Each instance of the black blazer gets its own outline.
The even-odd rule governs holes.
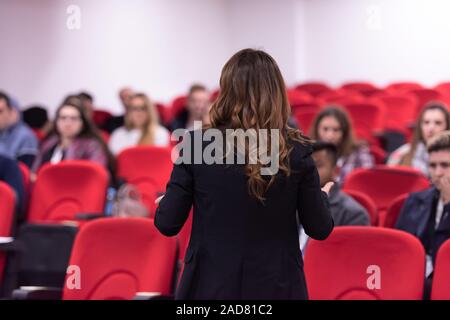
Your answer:
[[[327,196],[320,188],[318,172],[311,157],[312,148],[296,142],[290,156],[292,175],[288,178],[281,173],[277,174],[277,178],[266,194],[266,200],[264,204],[249,194],[243,165],[197,164],[182,164],[174,166],[165,196],[160,203],[155,215],[155,225],[165,236],[175,236],[183,226],[193,205],[193,225],[191,237],[185,258],[185,268],[176,293],[176,299],[307,299],[307,293],[296,217],[298,211],[298,217],[307,234],[314,239],[323,240],[331,233],[334,224],[330,214]]]

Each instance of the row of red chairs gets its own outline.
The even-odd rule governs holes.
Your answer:
[[[404,202],[410,193],[424,190],[430,187],[430,182],[420,171],[407,167],[393,167],[380,165],[373,168],[367,169],[361,168],[355,170],[349,174],[343,186],[343,191],[349,194],[367,210],[371,218],[372,225],[390,228],[394,228]]]
[[[318,300],[422,300],[424,291],[425,267],[425,254],[423,246],[417,238],[403,231],[382,228],[364,227],[336,227],[328,238],[324,241],[310,240],[305,252],[305,272],[310,299]],[[431,292],[431,300],[446,300],[450,299],[450,240],[442,245],[437,254]]]

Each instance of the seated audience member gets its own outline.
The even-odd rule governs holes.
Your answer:
[[[145,94],[135,94],[130,100],[125,119],[125,126],[117,129],[112,134],[109,142],[109,146],[114,155],[127,148],[140,145],[157,146],[165,147],[170,145],[170,134],[168,130],[159,124],[159,120],[158,113],[155,106]]]
[[[12,106],[10,98],[4,93],[0,91],[0,153],[14,159],[16,159],[24,163],[28,166],[31,166],[38,149],[38,142],[36,137],[32,131],[21,119],[19,110]]]
[[[337,165],[340,170],[339,176],[337,182],[343,185],[346,177],[350,172],[357,168],[370,168],[374,166],[374,160],[366,143],[355,141],[352,126],[347,113],[341,108],[330,107],[323,110],[319,113],[314,121],[311,131],[311,138],[315,140],[331,143],[337,147],[338,157]]]
[[[368,226],[370,225],[370,218],[365,208],[363,207],[351,197],[340,190],[340,186],[335,183],[329,193],[329,200],[331,215],[334,221],[335,226],[349,226],[353,225]],[[336,147],[334,144],[322,142],[318,142],[313,145],[313,152],[312,156],[315,162],[319,175],[321,188],[322,187],[329,182],[335,182],[339,175],[339,169],[336,165],[338,156]],[[308,239],[308,237],[301,227],[300,238],[301,249],[304,250]]]
[[[450,131],[444,131],[430,139],[427,146],[429,171],[433,187],[424,191],[412,193],[406,200],[395,227],[410,233],[418,238],[422,243],[425,249],[427,256],[427,277],[431,277],[436,253],[443,242],[450,238],[450,135]]]
[[[110,134],[115,130],[118,128],[123,127],[125,123],[125,118],[124,114],[119,116],[114,116],[108,119],[105,124],[101,129],[106,131]],[[127,112],[131,98],[134,94],[134,92],[131,88],[125,87],[119,91],[119,97],[121,101],[125,114]]]
[[[63,103],[56,111],[55,122],[54,126],[47,139],[43,142],[39,152],[32,166],[32,172],[36,173],[41,166],[46,163],[57,163],[64,160],[88,160],[96,162],[108,169],[113,173],[114,171],[114,163],[113,158],[107,146],[86,116],[80,100],[72,97],[71,99],[65,99]]]
[[[16,160],[11,159],[8,157],[0,155],[0,181],[1,181],[7,184],[15,191],[16,197],[16,207],[20,213],[23,209],[24,197],[24,192],[23,177],[18,164]]]
[[[404,145],[399,148],[391,154],[387,162],[388,165],[400,165],[413,167],[423,172],[427,176],[429,176],[428,165],[428,154],[426,149],[426,145],[433,136],[445,130],[450,130],[450,115],[446,107],[438,103],[430,103],[422,110],[416,124],[414,131],[412,142]]]
[[[173,121],[170,126],[170,130],[173,131],[177,129],[183,129],[190,130],[194,129],[194,121],[203,121],[207,113],[208,114],[211,103],[210,102],[210,94],[204,86],[200,85],[193,85],[190,89],[189,94],[187,100],[187,104],[186,109],[180,112]]]
[[[350,196],[341,191],[339,185],[335,183],[329,194],[329,201],[332,216],[336,226],[355,225],[370,225],[370,218],[365,208],[364,208]],[[313,147],[313,152],[312,156],[315,162],[319,174],[321,187],[325,186],[326,183],[330,182],[335,182],[339,175],[339,168],[337,167],[338,153],[336,146],[334,144],[322,142],[317,142]]]

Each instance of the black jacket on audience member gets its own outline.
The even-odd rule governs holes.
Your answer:
[[[439,197],[439,191],[434,187],[424,191],[412,193],[405,202],[396,225],[396,228],[410,233],[417,237],[423,244],[427,253],[432,256],[434,262],[436,253],[444,241],[450,238],[450,204],[444,205],[442,216],[438,226],[435,229],[435,221],[437,205]]]
[[[308,299],[303,267],[303,262],[299,246],[296,216],[298,210],[298,217],[308,235],[316,239],[326,239],[333,229],[333,221],[330,214],[327,196],[320,188],[318,172],[311,157],[312,148],[296,142],[290,157],[292,173],[289,178],[279,172],[275,181],[266,194],[266,199],[264,204],[248,193],[247,178],[244,172],[244,165],[198,164],[183,164],[175,165],[164,197],[160,203],[155,216],[155,225],[166,236],[175,236],[183,226],[193,205],[194,209],[192,234],[185,258],[185,267],[176,295],[176,299]]]

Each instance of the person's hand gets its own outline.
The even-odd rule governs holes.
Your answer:
[[[324,187],[323,186],[322,191],[326,193],[328,196],[331,189],[334,185],[334,182],[329,182],[327,183],[326,183]]]
[[[164,195],[163,195],[159,197],[155,200],[155,204],[158,205],[159,205],[160,201],[163,199]]]
[[[441,185],[441,190],[440,190],[442,202],[443,201],[445,205],[446,204],[450,202],[450,177],[446,176],[443,176],[441,179],[440,183]]]

